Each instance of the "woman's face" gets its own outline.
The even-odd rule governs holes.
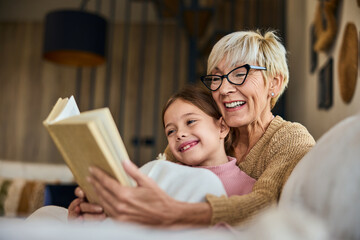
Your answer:
[[[240,127],[248,125],[257,121],[264,121],[267,116],[271,114],[270,103],[269,86],[265,85],[264,79],[260,70],[251,69],[245,81],[242,85],[234,85],[228,82],[224,77],[221,87],[212,93],[212,95],[217,104],[226,123],[231,127]],[[243,65],[243,64],[233,67],[226,67],[224,58],[215,68],[210,74],[223,75],[227,74],[236,67]]]

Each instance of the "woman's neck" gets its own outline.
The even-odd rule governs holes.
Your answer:
[[[234,147],[235,151],[235,156],[238,162],[239,162],[243,161],[252,148],[259,140],[263,135],[270,124],[274,117],[271,113],[269,116],[260,120],[255,121],[249,125],[237,128],[236,132],[237,140]]]

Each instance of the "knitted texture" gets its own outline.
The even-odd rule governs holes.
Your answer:
[[[206,200],[211,204],[213,212],[212,217],[212,224],[220,222],[226,222],[232,225],[238,225],[249,220],[261,210],[277,202],[280,196],[282,188],[295,166],[300,160],[316,143],[305,127],[300,124],[284,121],[281,117],[277,116],[270,124],[264,134],[250,151],[244,160],[238,164],[239,168],[249,175],[257,180],[251,193],[243,196],[235,196],[228,198],[208,195]]]
[[[232,157],[228,157],[229,162],[216,166],[199,166],[199,167],[207,169],[211,171],[217,175],[220,179],[223,184],[228,196],[238,195],[242,195],[247,194],[251,192],[253,187],[256,180],[252,178],[242,171],[236,165],[236,159]]]
[[[278,116],[273,119],[263,135],[250,151],[244,160],[237,164],[241,170],[258,181],[254,185],[252,192],[246,195],[227,197],[219,197],[208,195],[207,200],[210,204],[212,208],[212,216],[211,223],[214,224],[221,222],[225,222],[232,225],[239,225],[249,221],[259,212],[265,208],[278,202],[282,188],[295,166],[300,160],[314,145],[315,141],[305,127],[298,123],[293,123],[282,119]],[[176,162],[168,147],[165,151],[168,160]]]

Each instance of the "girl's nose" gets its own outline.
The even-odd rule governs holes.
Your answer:
[[[188,135],[187,134],[185,131],[179,130],[177,132],[177,139],[180,140],[183,138],[184,138]]]

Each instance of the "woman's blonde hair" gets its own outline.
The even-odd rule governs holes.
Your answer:
[[[286,49],[281,43],[279,38],[274,31],[268,31],[263,34],[258,30],[256,31],[241,31],[232,33],[225,36],[215,44],[208,58],[208,67],[207,71],[209,75],[219,63],[225,58],[225,64],[229,67],[235,67],[241,64],[247,64],[266,67],[267,71],[261,71],[266,84],[269,78],[270,79],[278,75],[283,76],[283,83],[281,87],[280,93],[271,100],[271,109],[274,107],[278,99],[284,91],[287,86],[289,78],[289,72],[286,57]]]

